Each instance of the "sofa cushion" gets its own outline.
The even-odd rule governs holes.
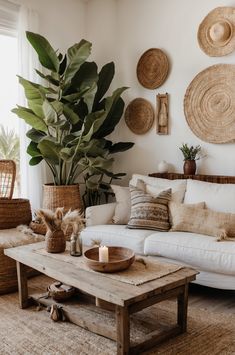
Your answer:
[[[235,277],[235,242],[222,242],[218,243],[214,237],[191,233],[183,232],[156,232],[148,236],[145,241],[144,252],[147,255],[155,255],[181,261],[187,263],[193,267],[208,271],[234,275]]]
[[[96,241],[100,241],[102,245],[111,246],[121,246],[131,248],[135,253],[142,254],[144,253],[144,242],[146,237],[150,235],[153,232],[149,230],[132,230],[123,225],[97,225],[95,226],[86,227],[81,233],[82,243],[86,246],[91,246],[94,240]]]
[[[186,190],[186,186],[187,180],[184,179],[180,180],[173,180],[158,178],[137,174],[133,174],[132,178],[130,181],[130,185],[137,187],[138,180],[142,180],[146,185],[146,192],[153,196],[154,197],[159,194],[159,192],[164,190],[171,189],[172,191],[172,196],[171,200],[175,202],[181,203],[183,201],[185,192]]]
[[[127,226],[129,228],[141,229],[164,230],[169,230],[170,226],[168,208],[168,204],[171,198],[171,189],[160,192],[158,196],[154,197],[144,191],[139,189],[136,187],[130,186],[131,196],[131,212],[130,219]]]
[[[225,239],[230,237],[235,239],[235,214],[229,213],[217,212],[210,209],[204,209],[204,203],[192,204],[190,205],[171,202],[169,206],[172,226],[170,231],[183,231],[197,233],[217,237],[217,240]]]
[[[184,201],[187,204],[200,202],[205,201],[207,207],[220,212],[231,213],[235,213],[235,184],[219,184],[193,180],[189,179],[187,182],[187,186]]]

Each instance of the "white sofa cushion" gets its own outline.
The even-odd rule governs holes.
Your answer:
[[[188,204],[197,203],[203,201],[205,201],[207,207],[216,211],[220,212],[231,213],[235,213],[235,184],[219,184],[193,180],[189,179],[187,182],[187,186],[184,201],[184,203]]]
[[[177,260],[187,263],[192,266],[206,271],[210,271],[216,273],[221,273],[233,275],[235,276],[235,242],[217,242],[215,237],[207,236],[198,234],[182,232],[155,232],[145,239],[144,253],[147,255],[155,255]]]
[[[181,179],[183,180],[173,180],[158,178],[137,174],[133,174],[132,178],[130,181],[130,185],[137,187],[137,184],[138,180],[142,180],[146,185],[146,192],[153,196],[153,197],[158,196],[160,192],[164,190],[171,189],[172,191],[172,196],[171,201],[180,203],[183,201],[185,192],[186,190],[186,186],[187,180]]]
[[[97,225],[95,226],[86,227],[81,233],[81,236],[83,245],[87,246],[91,246],[94,240],[99,240],[102,245],[109,246],[121,246],[131,248],[135,253],[140,254],[144,254],[144,242],[147,236],[148,236],[153,232],[149,230],[132,230],[127,228],[123,225]]]

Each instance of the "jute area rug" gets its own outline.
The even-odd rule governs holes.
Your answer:
[[[103,337],[96,335],[77,326],[66,322],[54,322],[49,318],[49,314],[44,310],[38,312],[34,306],[25,310],[20,310],[18,306],[18,293],[0,296],[0,355],[81,355],[85,354],[98,355],[112,355],[116,354],[116,346],[114,342]],[[225,355],[235,354],[235,314],[227,315],[219,313],[208,312],[207,310],[190,307],[188,317],[188,331],[186,334],[173,338],[145,354],[186,355]],[[170,321],[175,318],[175,303],[172,301],[167,301],[138,313],[138,317],[132,326],[134,330],[132,336],[138,336],[141,327],[144,323],[159,320]],[[43,275],[30,280],[30,286],[39,288],[46,286],[52,281]]]

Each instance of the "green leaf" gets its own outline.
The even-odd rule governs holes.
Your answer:
[[[98,81],[97,64],[94,62],[84,62],[74,76],[71,82],[71,84],[75,89],[79,89],[79,91],[81,91],[88,87],[90,88]]]
[[[33,142],[38,143],[44,138],[45,138],[46,135],[42,132],[34,129],[35,128],[33,128],[29,130],[26,134],[27,137],[33,141]]]
[[[122,152],[127,150],[131,148],[132,146],[133,148],[134,143],[130,142],[119,142],[117,143],[112,145],[109,149],[109,153],[112,154],[119,152]]]
[[[71,82],[72,79],[77,72],[81,66],[86,60],[90,54],[91,52],[91,48],[92,44],[89,42],[83,39],[78,43],[74,44],[73,46],[69,48],[67,54],[68,54],[69,62],[65,71],[64,78],[64,85],[66,85]]]
[[[40,142],[39,141],[38,147],[43,157],[45,158],[52,164],[58,165],[60,160],[60,152],[63,147],[60,144],[53,141],[48,138],[49,139],[45,139]]]
[[[60,156],[62,159],[63,160],[67,162],[71,162],[75,152],[75,148],[74,147],[70,148],[65,148],[67,147],[60,149]]]
[[[87,142],[90,141],[90,140],[95,132],[100,128],[104,121],[106,117],[106,112],[104,111],[97,111],[99,112],[95,112],[88,114],[84,122],[84,134],[82,138],[82,140]]]
[[[12,112],[16,114],[20,118],[24,119],[27,124],[28,124],[35,129],[43,132],[47,132],[47,126],[44,121],[44,120],[34,114],[32,110],[29,109],[24,107],[18,106],[18,107],[13,109]]]
[[[51,104],[48,100],[44,100],[43,104],[42,106],[45,119],[46,123],[49,125],[53,124],[53,123],[57,122],[57,113]]]
[[[38,157],[33,157],[30,159],[29,164],[30,166],[34,166],[40,163],[43,159],[43,157],[37,156]]]
[[[63,107],[63,112],[65,117],[69,120],[72,125],[74,125],[80,121],[80,118],[79,117],[69,106],[65,105]]]
[[[115,63],[111,62],[104,65],[99,74],[99,78],[97,84],[97,90],[94,101],[94,106],[98,105],[97,104],[102,98],[109,88],[114,76],[115,70],[114,64]]]
[[[45,80],[46,80],[50,83],[56,86],[59,86],[60,82],[59,84],[59,80],[54,79],[51,75],[45,75],[41,72],[39,70],[35,69],[36,73],[42,78]]]
[[[92,87],[83,95],[84,101],[86,104],[88,109],[88,113],[91,113],[93,105],[95,95],[97,90],[97,86],[95,82]]]
[[[47,40],[47,39],[40,35],[32,32],[26,31],[26,36],[29,41],[35,50],[37,52],[40,63],[46,68],[52,71],[58,72],[59,70],[59,64],[60,66],[59,60],[55,51]]]
[[[31,141],[28,146],[27,149],[27,153],[32,157],[41,157],[42,155],[39,149],[38,148],[38,144],[32,141]]]
[[[64,74],[67,64],[67,57],[65,54],[64,57],[60,64],[59,70],[59,74],[62,75]]]
[[[78,92],[62,96],[62,100],[63,99],[69,102],[74,103],[78,102],[83,96],[84,94],[90,90],[90,87],[87,87],[82,90]]]

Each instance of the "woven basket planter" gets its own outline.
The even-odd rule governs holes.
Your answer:
[[[12,292],[15,292],[18,288],[17,275],[16,264],[15,260],[12,259],[5,255],[4,254],[3,250],[0,250],[0,295]],[[27,273],[28,277],[31,277],[39,274],[39,272],[28,267],[27,268]]]
[[[74,210],[77,209],[83,211],[83,206],[81,201],[79,185],[78,184],[57,186],[50,184],[45,184],[43,187],[43,208],[45,209],[54,210],[59,207],[64,207],[64,210],[67,211],[70,209]]]
[[[14,228],[21,224],[23,224],[28,225],[32,219],[30,203],[29,200],[25,199],[0,199],[0,229],[5,229]]]

